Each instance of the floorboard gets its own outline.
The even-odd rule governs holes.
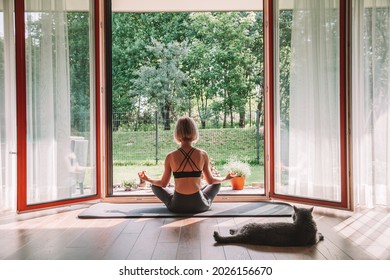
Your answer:
[[[248,245],[234,244],[228,244],[224,245],[219,245],[217,246],[222,246],[224,250],[226,259],[229,260],[250,260],[251,258],[246,247]],[[229,230],[238,228],[238,226],[235,219],[230,219],[226,218],[224,219],[218,219],[219,227],[219,233],[222,235],[229,235]]]
[[[209,218],[203,219],[200,223],[200,240],[201,260],[221,260],[225,259],[225,254],[224,250],[222,246],[216,246],[215,239],[214,241],[213,235],[214,231],[218,231],[218,218]]]
[[[229,228],[237,228],[249,222],[270,222],[291,221],[291,218],[251,218],[247,217],[231,218],[155,218],[125,219],[78,219],[77,215],[82,211],[83,207],[73,207],[60,210],[40,211],[24,214],[9,214],[0,216],[0,259],[19,260],[73,259],[108,260],[215,260],[365,260],[390,260],[390,211],[386,208],[369,209],[352,212],[327,209],[315,209],[314,216],[319,230],[326,238],[314,246],[301,248],[260,246],[240,244],[217,245],[213,238],[213,232],[217,231],[224,235],[229,234]]]
[[[200,229],[199,222],[203,218],[191,218],[183,220],[177,254],[177,259],[186,260],[201,260],[200,239]]]
[[[127,259],[139,235],[140,234],[134,233],[121,233],[116,239],[106,252],[103,258],[105,260],[122,260]]]
[[[151,260],[158,240],[161,231],[161,227],[162,227],[164,223],[164,219],[158,218],[151,218],[146,220],[144,225],[136,241],[127,258],[127,259],[144,260]]]

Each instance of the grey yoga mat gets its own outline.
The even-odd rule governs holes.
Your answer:
[[[290,217],[293,212],[293,208],[290,204],[277,202],[257,202],[235,203],[230,203],[214,202],[209,210],[205,212],[192,214],[193,213],[175,213],[170,211],[161,203],[148,203],[140,204],[136,203],[132,204],[124,203],[107,203],[101,202],[91,206],[78,215],[79,218],[87,219],[90,218],[128,218],[151,217],[237,217],[241,216],[248,217]]]

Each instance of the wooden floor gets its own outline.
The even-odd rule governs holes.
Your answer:
[[[249,222],[264,222],[291,221],[289,218],[156,218],[130,219],[78,219],[77,215],[88,205],[75,205],[67,207],[23,214],[6,213],[0,214],[0,259],[22,260],[27,259],[78,259],[99,260],[109,259],[166,260],[170,259],[191,260],[234,260],[239,259],[266,260],[293,259],[342,260],[358,259],[362,260],[375,259],[390,259],[390,211],[386,208],[379,208],[351,212],[316,208],[314,213],[319,231],[325,236],[325,240],[310,248],[286,248],[244,245],[235,245],[215,246],[212,235],[214,230],[227,235],[228,230]]]

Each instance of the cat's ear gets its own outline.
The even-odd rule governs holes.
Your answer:
[[[293,204],[293,208],[296,213],[297,211],[297,207],[294,205]]]
[[[313,212],[314,207],[312,207],[309,209],[311,211],[309,212]]]

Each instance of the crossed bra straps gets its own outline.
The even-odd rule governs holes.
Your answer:
[[[173,174],[174,178],[178,178],[197,177],[201,177],[202,171],[197,167],[195,163],[191,158],[191,156],[195,148],[193,148],[187,153],[181,148],[177,149],[184,155],[184,158],[176,171],[173,172]],[[188,163],[192,169],[192,171],[184,171],[185,168]]]

